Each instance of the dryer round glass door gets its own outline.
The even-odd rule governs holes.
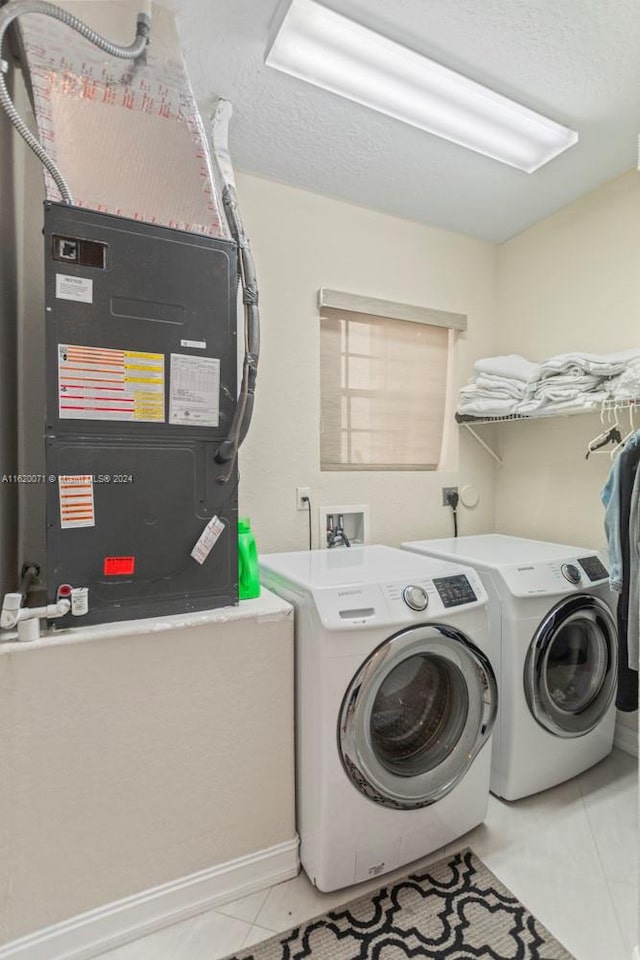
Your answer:
[[[355,787],[373,801],[392,808],[405,809],[427,806],[447,795],[460,781],[491,734],[497,710],[497,685],[493,670],[487,658],[465,634],[445,624],[431,624],[407,629],[388,639],[371,654],[354,677],[344,697],[339,720],[338,745],[345,770]]]
[[[617,667],[617,628],[607,604],[593,595],[578,595],[563,601],[551,610],[536,631],[525,662],[524,685],[528,705],[536,721],[548,731],[558,736],[568,738],[585,735],[595,728],[608,710],[615,694]]]

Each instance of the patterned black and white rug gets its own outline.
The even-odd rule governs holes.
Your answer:
[[[410,957],[425,960],[575,960],[468,848],[404,878],[235,955],[230,960],[373,960],[403,960]]]

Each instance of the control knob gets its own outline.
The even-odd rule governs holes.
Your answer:
[[[402,596],[404,601],[409,608],[415,611],[425,611],[428,605],[428,595],[426,591],[423,587],[416,585],[409,585],[404,588]]]
[[[561,571],[566,580],[573,584],[578,584],[581,579],[581,574],[578,568],[573,564],[562,564]]]

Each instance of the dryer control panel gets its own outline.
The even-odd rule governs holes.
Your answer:
[[[599,582],[608,578],[608,571],[598,556],[586,556],[578,559],[578,563],[582,568],[591,582]]]
[[[582,590],[595,584],[607,583],[608,571],[600,556],[594,554],[589,555],[568,557],[562,560],[505,566],[501,568],[501,573],[512,595],[516,597],[567,594]]]

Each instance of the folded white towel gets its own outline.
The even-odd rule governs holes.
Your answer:
[[[466,402],[473,401],[477,398],[503,400],[509,400],[517,402],[523,399],[523,394],[514,394],[510,391],[496,388],[486,389],[473,384],[461,389],[460,394],[460,402]]]
[[[568,375],[558,375],[530,384],[527,392],[529,396],[545,400],[560,401],[582,396],[600,388],[605,382],[605,378],[591,375],[574,376]]]
[[[475,374],[487,374],[515,380],[528,381],[536,369],[536,365],[520,355],[503,355],[478,359],[474,365]]]
[[[475,383],[479,389],[489,392],[495,392],[501,395],[510,396],[516,399],[521,399],[524,395],[525,389],[527,385],[525,381],[486,374],[479,374],[476,378]]]
[[[458,413],[470,416],[483,417],[502,416],[506,416],[515,412],[518,402],[512,398],[500,398],[491,396],[481,393],[466,393],[461,395],[458,407]]]
[[[591,374],[603,377],[615,376],[621,374],[629,362],[640,359],[640,348],[634,348],[629,350],[608,354],[570,353],[553,357],[539,364],[530,379],[538,380],[553,376],[560,373],[578,376],[584,374]]]
[[[516,413],[523,416],[548,415],[576,410],[582,410],[597,409],[601,403],[609,398],[608,392],[604,390],[596,390],[589,393],[566,399],[552,400],[534,397],[523,401],[517,405]]]

